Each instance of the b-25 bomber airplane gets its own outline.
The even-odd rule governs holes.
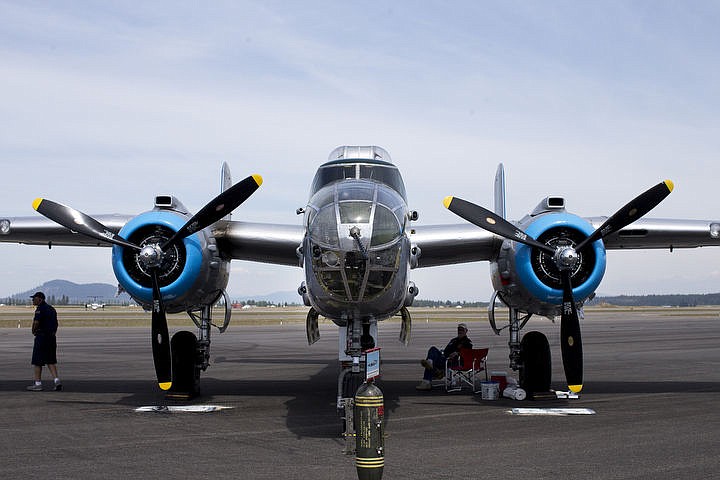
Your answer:
[[[562,356],[568,385],[575,392],[582,388],[582,350],[580,323],[582,304],[593,295],[604,275],[607,249],[689,248],[720,245],[720,221],[640,219],[672,191],[672,181],[662,182],[638,196],[612,216],[583,218],[566,211],[563,197],[545,197],[533,211],[517,222],[506,221],[503,165],[499,165],[495,180],[495,206],[493,212],[456,197],[446,197],[444,206],[471,223],[446,225],[410,226],[419,216],[409,208],[402,176],[384,149],[376,146],[348,146],[336,148],[314,176],[307,205],[296,212],[304,215],[302,226],[233,221],[229,215],[259,187],[263,180],[255,174],[232,186],[228,166],[223,164],[221,193],[194,216],[172,195],[158,195],[153,210],[137,215],[89,215],[46,199],[36,199],[32,206],[43,216],[0,218],[0,242],[56,246],[112,246],[112,266],[120,287],[152,313],[151,340],[158,385],[164,390],[188,393],[197,390],[200,372],[209,366],[212,306],[225,297],[225,318],[218,330],[225,331],[231,316],[226,290],[231,259],[302,267],[306,276],[298,291],[308,309],[307,336],[309,344],[318,340],[318,316],[329,318],[339,327],[339,358],[342,366],[338,380],[338,408],[342,410],[364,378],[363,352],[377,344],[377,322],[400,314],[402,318],[400,341],[407,343],[412,326],[408,309],[419,290],[408,277],[414,268],[483,261],[490,262],[494,293],[489,306],[490,323],[496,334],[509,329],[510,368],[519,370],[521,386],[532,392],[548,391],[552,379],[548,338],[536,331],[519,336],[531,316],[561,317]],[[178,331],[170,342],[165,314],[186,311],[198,326],[198,333]],[[496,299],[508,306],[508,326],[498,329],[495,318]]]

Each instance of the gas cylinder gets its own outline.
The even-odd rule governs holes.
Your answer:
[[[384,401],[382,392],[371,380],[362,384],[355,395],[355,405],[354,409],[356,438],[356,467],[359,480],[381,480],[384,466]]]

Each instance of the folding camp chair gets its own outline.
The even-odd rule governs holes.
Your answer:
[[[480,381],[478,373],[485,371],[485,378],[487,381],[486,359],[489,349],[487,348],[478,348],[474,349],[462,348],[459,351],[459,362],[455,363],[450,361],[446,362],[445,382],[446,392],[452,392],[459,391],[465,388],[469,388],[473,392],[477,391],[476,385]]]

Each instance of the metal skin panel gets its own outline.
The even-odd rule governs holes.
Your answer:
[[[213,229],[213,233],[222,256],[226,258],[298,267],[302,266],[297,250],[302,244],[305,231],[303,225],[286,225],[233,221],[231,222],[218,222]]]
[[[438,266],[480,261],[489,261],[497,257],[503,239],[487,231],[468,223],[463,224],[447,225],[414,226],[410,229],[409,238],[411,243],[420,249],[417,268]]]

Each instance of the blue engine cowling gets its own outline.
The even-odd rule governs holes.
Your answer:
[[[181,242],[167,249],[162,264],[158,270],[158,278],[165,309],[169,314],[190,310],[202,305],[215,303],[222,291],[227,286],[229,275],[229,262],[223,260],[218,256],[214,238],[205,231],[201,230],[187,237]],[[120,230],[119,235],[133,243],[140,246],[155,243],[161,244],[183,226],[189,217],[172,211],[157,209],[139,215],[131,220]],[[140,304],[147,309],[152,306],[152,282],[150,273],[137,259],[137,251],[119,246],[112,246],[112,264],[115,276],[122,287]]]
[[[493,265],[493,282],[496,290],[500,291],[504,300],[519,310],[544,315],[557,315],[562,301],[562,285],[559,271],[549,255],[526,245],[515,242],[505,241],[497,260]],[[595,230],[590,223],[578,216],[564,212],[557,212],[530,217],[528,221],[522,223],[521,228],[530,236],[545,244],[555,247],[563,245],[575,246]],[[575,302],[582,302],[596,290],[604,275],[606,267],[606,254],[603,242],[599,240],[579,251],[580,261],[571,274]]]

